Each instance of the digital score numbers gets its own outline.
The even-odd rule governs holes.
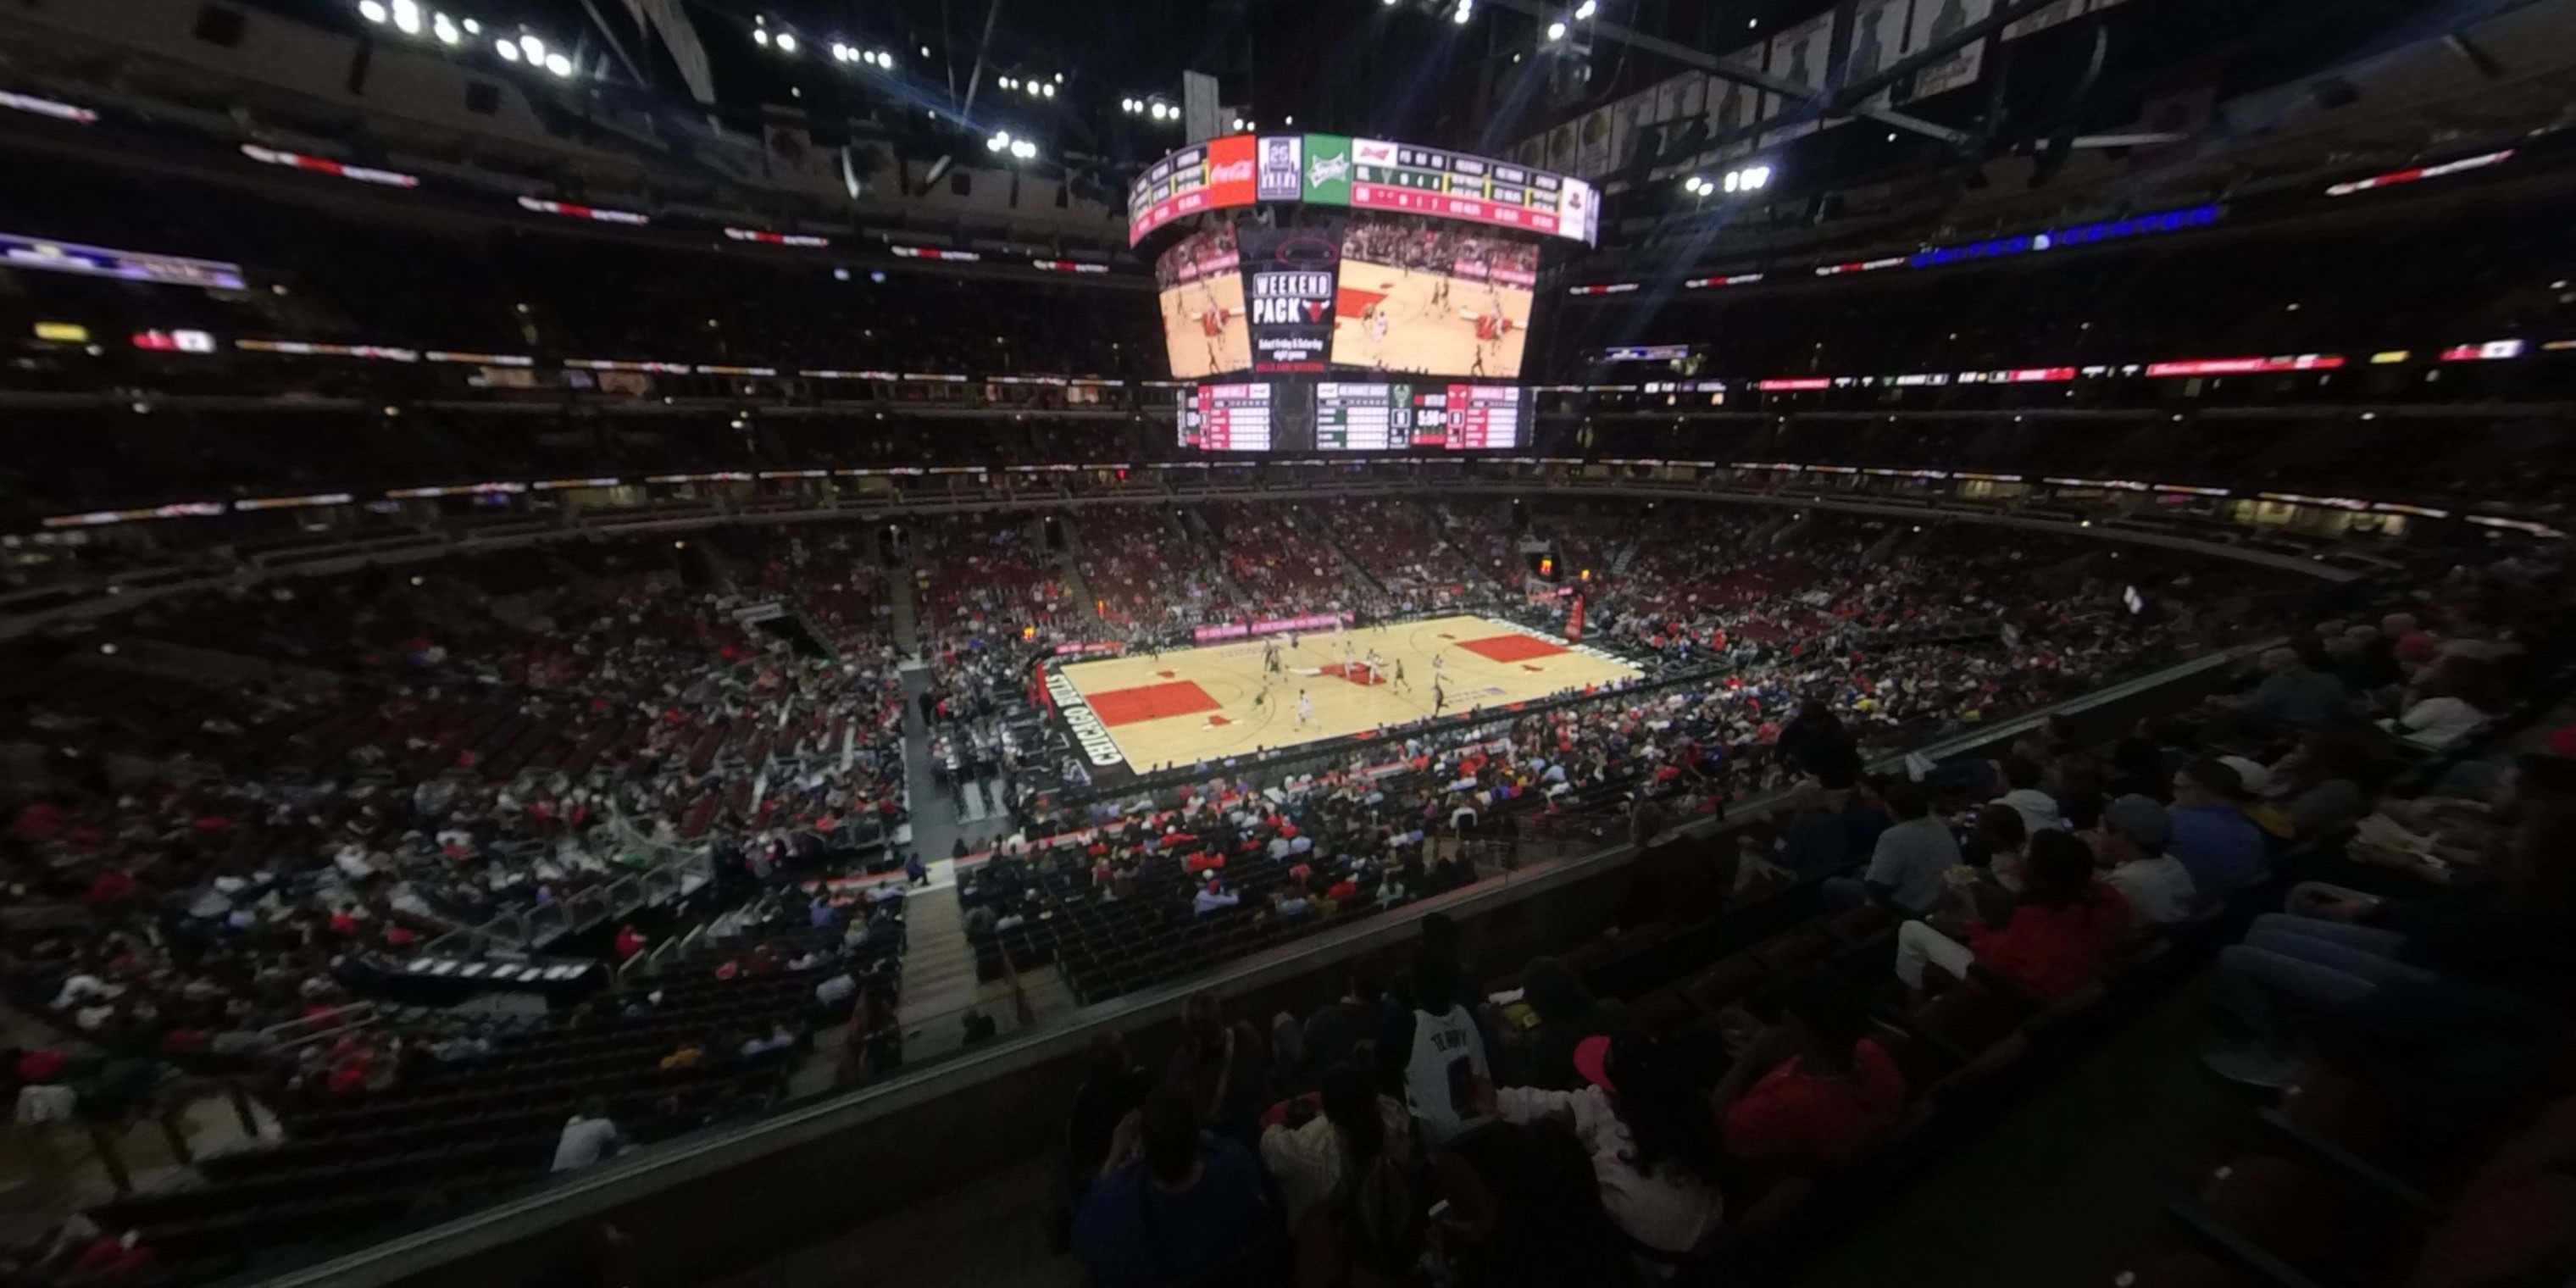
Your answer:
[[[1410,445],[1409,430],[1412,413],[1409,403],[1410,386],[1379,383],[1351,383],[1321,382],[1316,387],[1316,449],[1326,451],[1383,451]]]
[[[1446,442],[1448,450],[1461,451],[1526,447],[1530,441],[1529,410],[1522,389],[1512,386],[1450,385],[1445,396]]]
[[[1268,451],[1273,449],[1273,385],[1263,382],[1198,385],[1193,403],[1183,411],[1180,445],[1212,451]]]
[[[1525,448],[1530,442],[1530,418],[1524,390],[1515,387],[1470,385],[1418,386],[1409,384],[1320,382],[1316,386],[1315,448],[1322,451],[1383,451],[1425,447],[1457,451]]]

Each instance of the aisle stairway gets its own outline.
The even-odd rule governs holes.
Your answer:
[[[919,1061],[945,1054],[963,1043],[961,1012],[981,1001],[974,956],[964,932],[954,864],[944,861],[933,866],[933,884],[913,889],[906,906],[906,952],[903,963],[904,993],[901,1005],[906,1061]],[[988,1008],[998,1021],[1008,1019]]]

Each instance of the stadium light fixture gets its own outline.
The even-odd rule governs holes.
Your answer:
[[[462,26],[465,33],[470,36],[478,36],[483,32],[482,24],[476,18],[468,17],[462,20]]]
[[[445,13],[433,14],[432,25],[433,36],[443,45],[454,47],[462,43],[463,33]]]
[[[418,35],[422,28],[422,13],[416,0],[391,0],[391,12],[393,25],[406,35]]]
[[[989,151],[1000,152],[1009,147],[1012,141],[1007,131],[998,131],[988,138],[986,145]]]
[[[356,10],[366,22],[380,25],[386,23],[390,16],[390,12],[381,0],[360,0]]]
[[[1472,0],[1461,0],[1452,14],[1452,22],[1458,25],[1465,25],[1470,22],[1473,12]]]
[[[770,44],[771,36],[765,26],[756,26],[752,34],[754,43],[765,48]]]
[[[533,34],[521,34],[516,43],[528,62],[534,65],[543,65],[547,51],[543,41]]]
[[[573,65],[567,56],[559,52],[549,54],[545,60],[545,66],[548,71],[559,78],[569,79],[574,73]]]
[[[1051,98],[1055,97],[1057,92],[1056,87],[1053,83],[1048,83],[1041,86],[1044,97]]]
[[[496,53],[504,62],[515,63],[521,61],[523,55],[517,42],[508,38],[496,40],[494,48]]]
[[[1037,148],[1033,141],[1023,139],[1014,141],[1011,147],[1011,156],[1021,160],[1033,160],[1037,155]]]
[[[1064,73],[1058,72],[1053,75],[1053,81],[1058,84],[1064,83],[1066,79]]]
[[[1578,21],[1587,21],[1593,18],[1597,12],[1598,6],[1597,0],[1583,0],[1574,11],[1573,18]]]
[[[1563,40],[1569,30],[1566,22],[1560,20],[1551,22],[1546,30],[1546,39],[1550,42],[1555,42]]]
[[[797,47],[797,41],[792,33],[781,32],[774,39],[774,46],[779,53],[791,56],[795,54]]]
[[[1015,78],[1008,76],[1001,76],[998,80],[999,87],[1004,90],[1010,90],[1016,88]]]
[[[877,54],[878,63],[881,68],[892,71],[895,65],[895,56],[890,51],[880,50]]]

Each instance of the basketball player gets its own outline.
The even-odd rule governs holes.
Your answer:
[[[1354,645],[1347,633],[1342,642],[1342,654],[1344,675],[1346,679],[1352,678],[1352,674],[1357,660]]]
[[[1373,682],[1380,676],[1383,670],[1383,661],[1377,650],[1373,646],[1366,655],[1365,660]]]
[[[1402,659],[1400,657],[1395,661],[1392,677],[1392,686],[1395,692],[1409,692],[1409,687],[1406,678]]]
[[[1443,654],[1435,653],[1432,665],[1434,674],[1435,689],[1443,679],[1445,668],[1445,658]]]
[[[1313,710],[1311,699],[1305,691],[1301,690],[1299,695],[1298,706],[1297,727],[1301,729],[1313,720]]]
[[[1445,691],[1439,680],[1435,679],[1434,692],[1434,706],[1433,713],[1436,717],[1443,712],[1446,700]]]

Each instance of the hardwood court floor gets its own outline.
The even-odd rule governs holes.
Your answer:
[[[1347,259],[1342,263],[1331,362],[1389,373],[1478,374],[1497,379],[1515,378],[1520,372],[1534,301],[1533,290],[1508,284],[1447,278],[1432,273]],[[1478,340],[1475,317],[1493,313],[1509,318],[1513,329],[1494,340]],[[1368,314],[1373,309],[1386,314],[1386,330],[1382,339]]]
[[[1297,637],[1293,649],[1281,638],[1283,672],[1264,685],[1262,639],[1241,639],[1187,649],[1073,663],[1062,669],[1137,772],[1361,733],[1432,714],[1433,662],[1440,658],[1448,713],[1532,700],[1640,674],[1626,663],[1491,618],[1463,615]],[[1384,681],[1363,685],[1342,675],[1345,639],[1364,671],[1368,652],[1377,649],[1388,669]],[[1299,724],[1299,693],[1312,699],[1313,719]],[[1407,681],[1401,689],[1391,679],[1399,662]]]

